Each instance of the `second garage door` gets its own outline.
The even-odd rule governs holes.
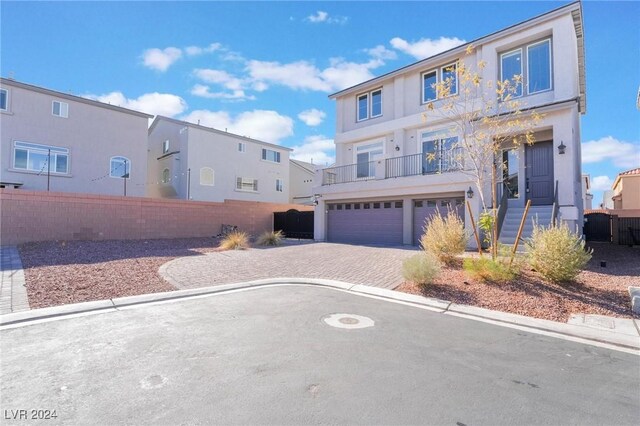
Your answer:
[[[382,201],[378,202],[363,202],[328,204],[327,240],[331,242],[358,244],[370,244],[401,245],[403,241],[402,236],[402,222],[403,216],[402,201]]]
[[[424,232],[423,230],[426,220],[438,211],[445,217],[450,209],[458,215],[464,222],[464,198],[452,198],[448,199],[436,199],[414,200],[413,222],[413,245],[419,245],[421,236]]]

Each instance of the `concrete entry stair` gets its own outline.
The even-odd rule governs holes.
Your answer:
[[[508,207],[499,238],[500,243],[508,245],[514,245],[524,210],[524,207]],[[532,234],[534,220],[541,226],[549,226],[551,222],[552,210],[552,206],[530,206],[521,237],[522,239],[530,238]]]

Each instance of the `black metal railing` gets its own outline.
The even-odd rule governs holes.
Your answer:
[[[322,185],[328,185],[375,179],[375,161],[365,162],[335,167],[327,168],[323,170]]]
[[[554,227],[558,226],[559,203],[558,200],[558,182],[557,180],[555,181],[554,198],[552,207],[551,224]]]
[[[497,237],[499,238],[507,211],[508,205],[509,193],[510,195],[510,189],[503,182],[502,186],[502,193],[499,204],[497,214]]]
[[[456,148],[448,151],[436,154],[421,153],[399,157],[389,158],[385,160],[385,178],[391,178],[442,173],[457,171],[461,170],[461,162],[462,148]]]

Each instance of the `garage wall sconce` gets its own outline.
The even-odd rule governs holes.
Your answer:
[[[473,199],[474,192],[470,186],[466,193],[467,194],[467,198],[471,199],[472,197]]]
[[[561,155],[565,154],[566,148],[562,140],[561,143],[558,147],[558,151],[560,155]]]

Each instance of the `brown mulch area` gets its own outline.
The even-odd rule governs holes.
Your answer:
[[[65,304],[175,290],[175,288],[160,277],[158,270],[161,265],[177,257],[198,255],[215,250],[220,241],[212,238],[189,238],[185,239],[139,240],[82,241],[30,243],[18,246],[24,270],[29,303],[32,309]]]
[[[640,247],[633,248],[605,243],[588,243],[594,250],[594,254],[585,271],[581,272],[574,283],[554,284],[545,282],[539,274],[525,267],[522,275],[513,282],[505,284],[485,283],[469,279],[461,267],[445,268],[434,284],[424,287],[406,282],[400,285],[396,290],[473,306],[556,321],[566,322],[571,314],[582,313],[627,318],[640,318],[631,311],[630,300],[627,288],[631,285],[640,286]],[[601,261],[606,261],[606,267],[599,266]]]

